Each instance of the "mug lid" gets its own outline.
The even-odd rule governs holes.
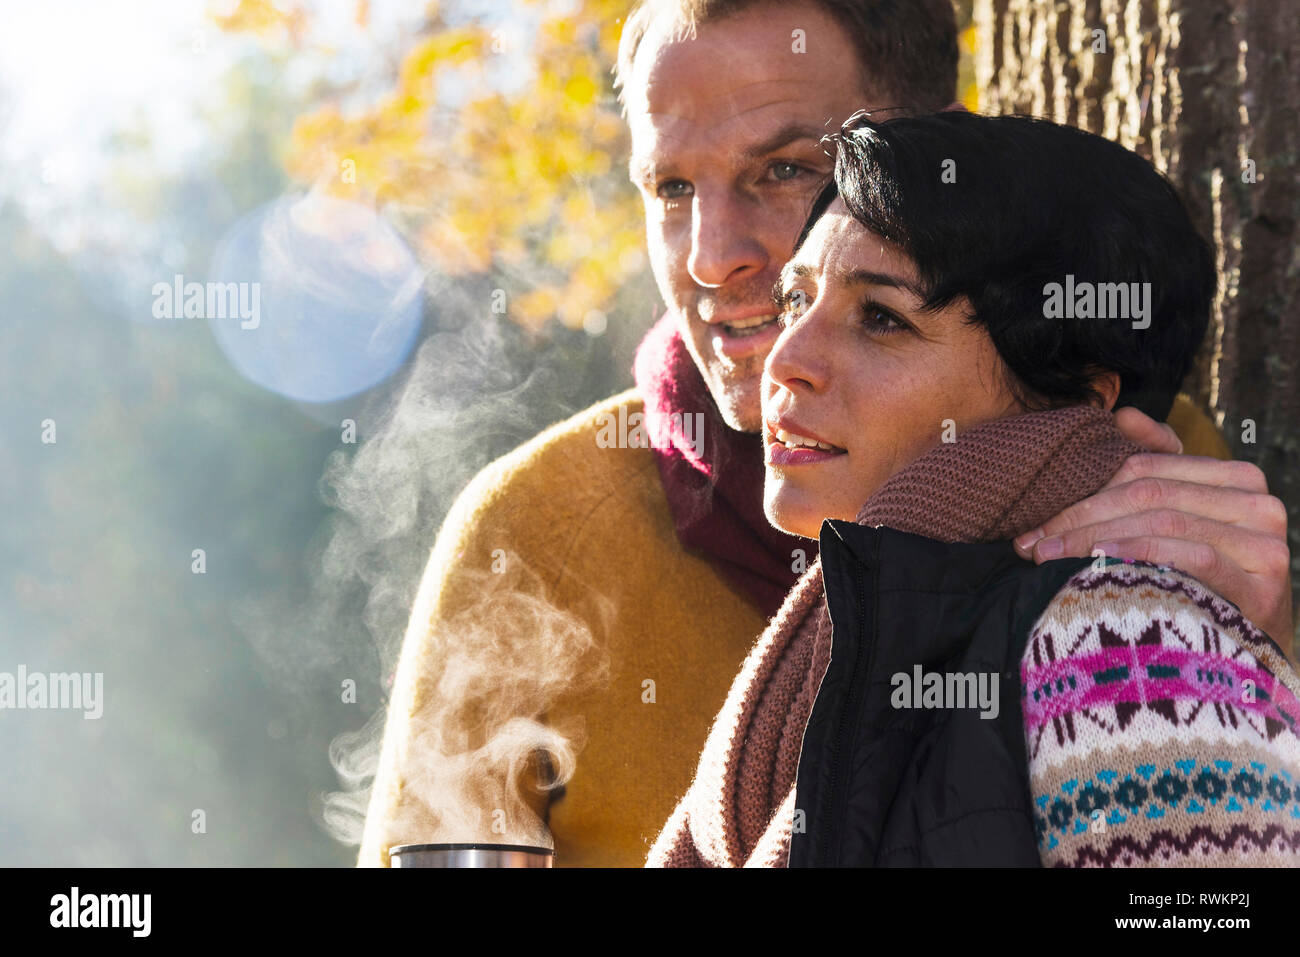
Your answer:
[[[412,853],[428,851],[457,851],[476,850],[527,853],[554,856],[554,849],[534,846],[507,844],[479,843],[426,843],[422,844],[393,845],[389,850],[389,856],[404,853]]]

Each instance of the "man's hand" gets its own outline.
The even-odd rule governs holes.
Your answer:
[[[1182,445],[1171,428],[1130,407],[1116,412],[1116,424],[1128,438],[1151,452],[1130,457],[1101,491],[1071,506],[1040,528],[1016,538],[1016,551],[1038,563],[1064,557],[1088,557],[1098,548],[1108,557],[1127,558],[1178,568],[1237,605],[1245,616],[1273,639],[1293,662],[1292,600],[1286,509],[1279,499],[1269,494],[1263,472],[1251,463],[1180,455]]]

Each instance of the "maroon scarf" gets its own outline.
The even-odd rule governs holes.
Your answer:
[[[638,348],[633,368],[636,386],[645,403],[645,422],[680,543],[704,555],[731,584],[747,596],[769,619],[776,613],[789,591],[818,554],[818,542],[785,533],[769,524],[762,507],[764,476],[763,448],[759,434],[738,432],[725,423],[670,314],[665,314],[648,332]],[[696,412],[703,415],[703,429],[690,432],[700,444],[698,456],[683,425],[683,418],[694,424]],[[798,548],[805,554],[802,564],[796,563]]]

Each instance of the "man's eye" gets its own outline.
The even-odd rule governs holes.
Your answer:
[[[796,164],[782,162],[775,163],[770,167],[773,177],[779,181],[787,181],[796,178],[799,174],[803,172],[803,168]]]
[[[666,200],[677,200],[689,197],[693,191],[690,183],[680,180],[670,180],[659,184],[656,191],[658,198]]]

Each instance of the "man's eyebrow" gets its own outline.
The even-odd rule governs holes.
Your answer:
[[[826,134],[825,128],[799,123],[792,123],[780,128],[764,139],[746,147],[740,152],[745,159],[753,159],[761,157],[778,150],[800,140],[810,140],[818,144]]]
[[[807,140],[817,144],[825,137],[825,130],[821,127],[799,123],[791,123],[780,128],[762,140],[743,148],[739,154],[744,160],[751,161],[788,146],[801,140]],[[656,165],[651,157],[634,155],[629,157],[628,168],[629,179],[634,183],[649,183],[656,177],[657,169]]]

